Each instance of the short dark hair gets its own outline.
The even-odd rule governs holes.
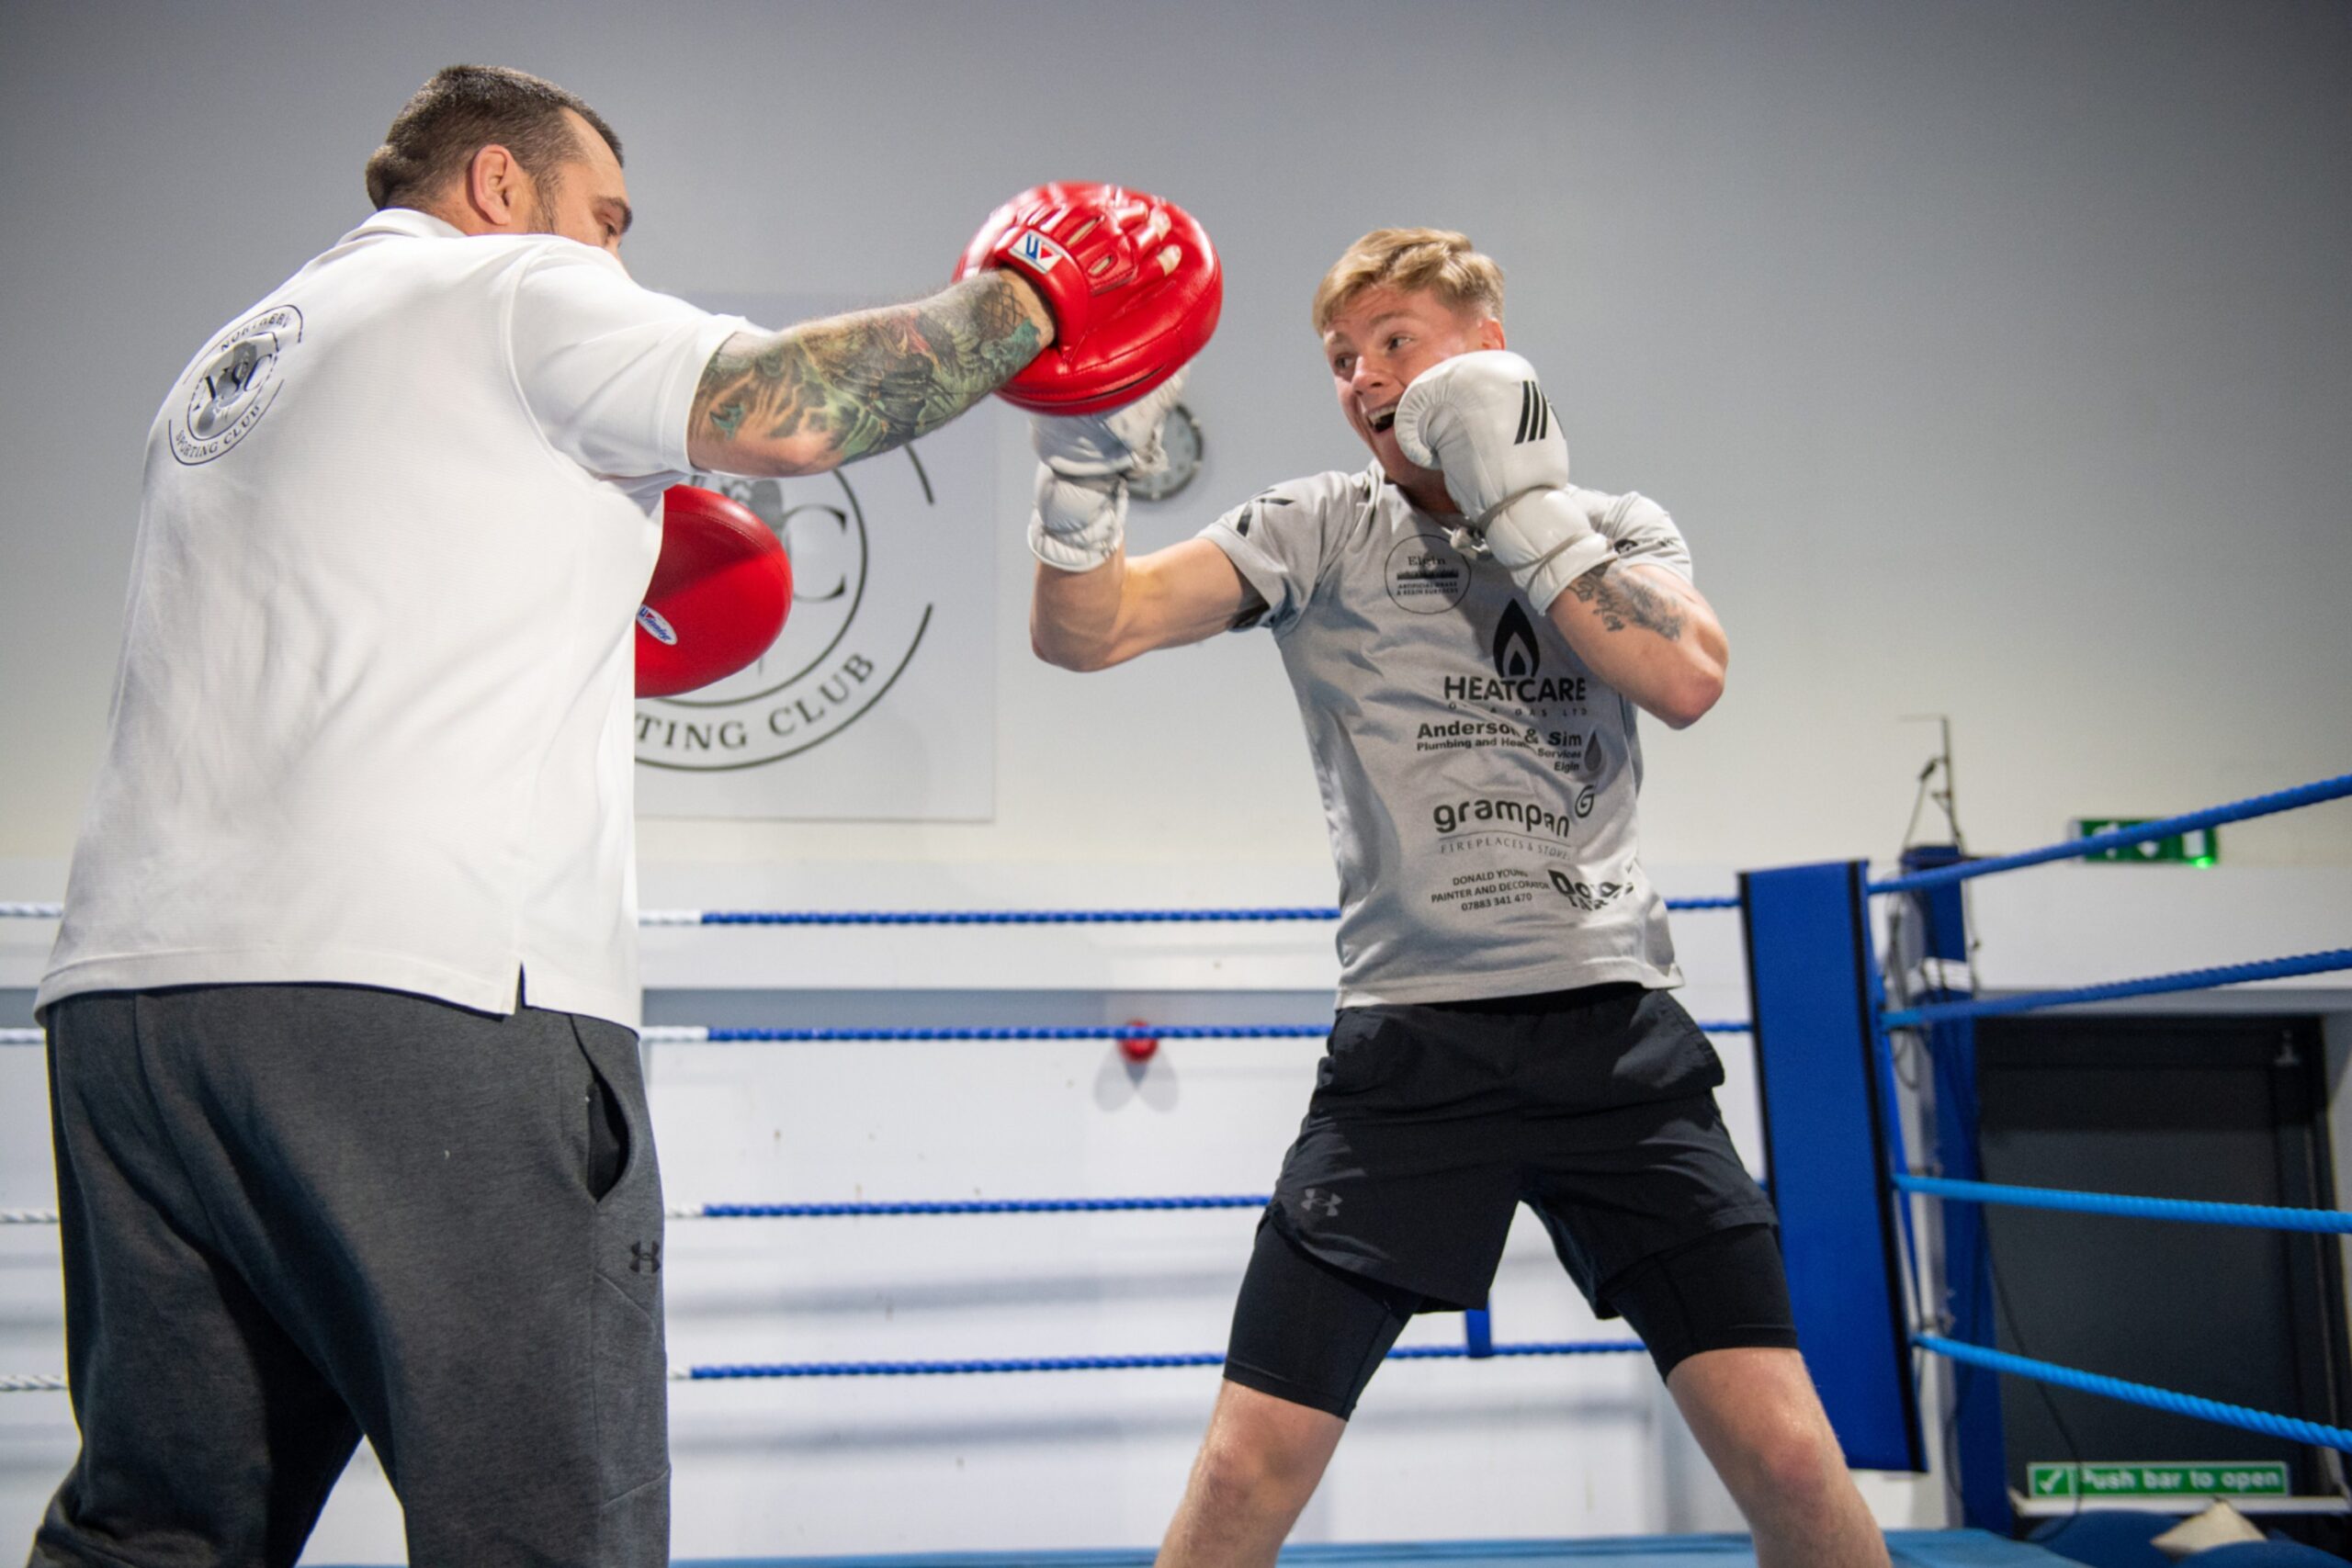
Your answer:
[[[580,145],[562,111],[577,112],[603,139],[619,161],[621,141],[606,122],[578,96],[544,79],[510,68],[460,64],[438,70],[402,107],[364,168],[367,191],[376,209],[411,205],[433,194],[465,169],[480,148],[493,143],[505,146],[530,177],[544,184],[563,162],[578,155]]]

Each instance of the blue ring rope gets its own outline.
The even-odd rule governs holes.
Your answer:
[[[1966,1364],[2233,1427],[2279,1438],[2352,1452],[2352,1430],[2278,1415],[2060,1366],[1932,1335],[1914,1335],[1915,1346]]]
[[[1341,910],[1327,907],[989,910],[820,911],[708,910],[696,912],[696,923],[704,925],[814,926],[1028,925],[1326,921],[1338,919]],[[1666,907],[1674,912],[1739,908],[1738,896],[1668,898]]]
[[[1026,1040],[1069,1041],[1143,1039],[1282,1038],[1321,1038],[1330,1033],[1329,1024],[1236,1024],[1184,1026],[1129,1025],[874,1028],[712,1028],[707,1036],[710,1043],[795,1042],[801,1043],[902,1041],[1005,1041]]]
[[[1252,1209],[1262,1209],[1270,1200],[1264,1195],[1197,1196],[1001,1200],[774,1203],[707,1203],[693,1211],[704,1218],[817,1218]]]
[[[657,924],[818,926],[1069,924],[1317,921],[1337,919],[1340,911],[1335,907],[1272,907],[1190,909],[955,911],[643,911],[640,923]],[[1741,907],[1736,895],[1669,898],[1665,903],[1670,911],[1726,910]],[[0,917],[55,919],[62,915],[62,902],[0,902]]]
[[[2077,858],[2199,829],[2275,814],[2352,795],[2352,774],[2344,774],[2291,788],[2221,805],[2176,817],[2116,829],[2016,854],[1965,862],[1866,884],[1869,893],[1917,892],[1988,874],[2058,860]]]
[[[1637,1339],[1599,1341],[1531,1342],[1513,1344],[1493,1344],[1481,1350],[1465,1346],[1413,1346],[1392,1349],[1388,1359],[1408,1359],[1521,1358],[1645,1353],[1647,1345]]]
[[[1917,1008],[1886,1011],[1882,1021],[1889,1029],[1912,1027],[1951,1020],[2003,1015],[2076,1003],[2188,991],[2253,981],[2352,969],[2352,947],[2282,958],[2186,971],[2088,987],[2044,991],[1992,999],[1932,1004]]]
[[[817,926],[1032,925],[1316,921],[1337,919],[1339,909],[1328,907],[1229,908],[1226,908],[843,911],[700,910],[697,923],[704,925]]]
[[[676,1044],[778,1043],[933,1042],[1221,1039],[1229,1038],[1321,1038],[1329,1035],[1329,1025],[1140,1025],[871,1028],[710,1028],[691,1038],[679,1038],[673,1026],[650,1025],[641,1032],[648,1043]],[[0,1046],[40,1046],[46,1038],[40,1029],[0,1029]],[[1752,1033],[1752,1024],[1746,1021],[1709,1021],[1699,1023],[1704,1032],[1725,1035]]]
[[[1330,1025],[1137,1025],[869,1028],[860,1027],[764,1028],[711,1028],[706,1041],[711,1043],[1045,1040],[1048,1041],[1321,1038],[1329,1034]],[[1753,1027],[1744,1020],[1702,1022],[1701,1029],[1711,1033],[1746,1033]]]
[[[796,1362],[701,1365],[685,1369],[685,1381],[846,1377],[888,1377],[1128,1370],[1220,1365],[1224,1358],[1212,1353],[958,1360]]]
[[[1897,1189],[1951,1201],[2150,1219],[2319,1234],[2352,1234],[2352,1212],[2302,1209],[2056,1190],[1898,1174],[1893,1179]]]
[[[1221,1366],[1226,1357],[1217,1353],[1064,1357],[969,1360],[799,1362],[702,1365],[685,1369],[682,1381],[851,1377],[887,1377],[1107,1371]],[[1637,1340],[1548,1342],[1493,1346],[1493,1357],[1574,1356],[1640,1352],[1646,1348]],[[1477,1359],[1464,1346],[1417,1346],[1391,1349],[1389,1359]]]

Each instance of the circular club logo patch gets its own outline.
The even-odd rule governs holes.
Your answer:
[[[224,333],[200,355],[175,394],[168,428],[171,449],[178,462],[191,466],[210,462],[233,449],[258,424],[282,388],[285,358],[301,342],[303,323],[300,311],[289,305],[266,309]]]
[[[739,501],[775,532],[792,558],[793,601],[784,631],[764,655],[742,671],[688,694],[639,701],[636,728],[636,760],[648,766],[688,772],[718,772],[764,766],[808,750],[844,732],[872,710],[912,660],[931,622],[933,604],[896,573],[875,571],[868,518],[892,537],[918,537],[935,502],[928,477],[910,448],[898,456],[818,476],[785,480],[695,475],[691,481]]]
[[[1390,553],[1385,569],[1386,590],[1393,602],[1408,612],[1425,615],[1443,614],[1460,604],[1468,591],[1471,571],[1468,561],[1445,535],[1421,532],[1400,541]]]

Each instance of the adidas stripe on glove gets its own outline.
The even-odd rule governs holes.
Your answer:
[[[1613,547],[1568,491],[1568,450],[1531,365],[1507,349],[1457,355],[1424,371],[1408,385],[1396,407],[1394,428],[1400,449],[1410,461],[1439,471],[1469,531],[1501,563],[1535,607],[1545,611],[1572,581],[1613,558]]]

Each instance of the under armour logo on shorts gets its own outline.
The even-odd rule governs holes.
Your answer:
[[[1340,1207],[1341,1198],[1340,1194],[1315,1188],[1305,1190],[1299,1201],[1300,1211],[1308,1215],[1319,1215],[1324,1218],[1335,1218]]]
[[[660,1273],[662,1266],[662,1243],[633,1242],[630,1246],[631,1261],[630,1269],[633,1273]]]

